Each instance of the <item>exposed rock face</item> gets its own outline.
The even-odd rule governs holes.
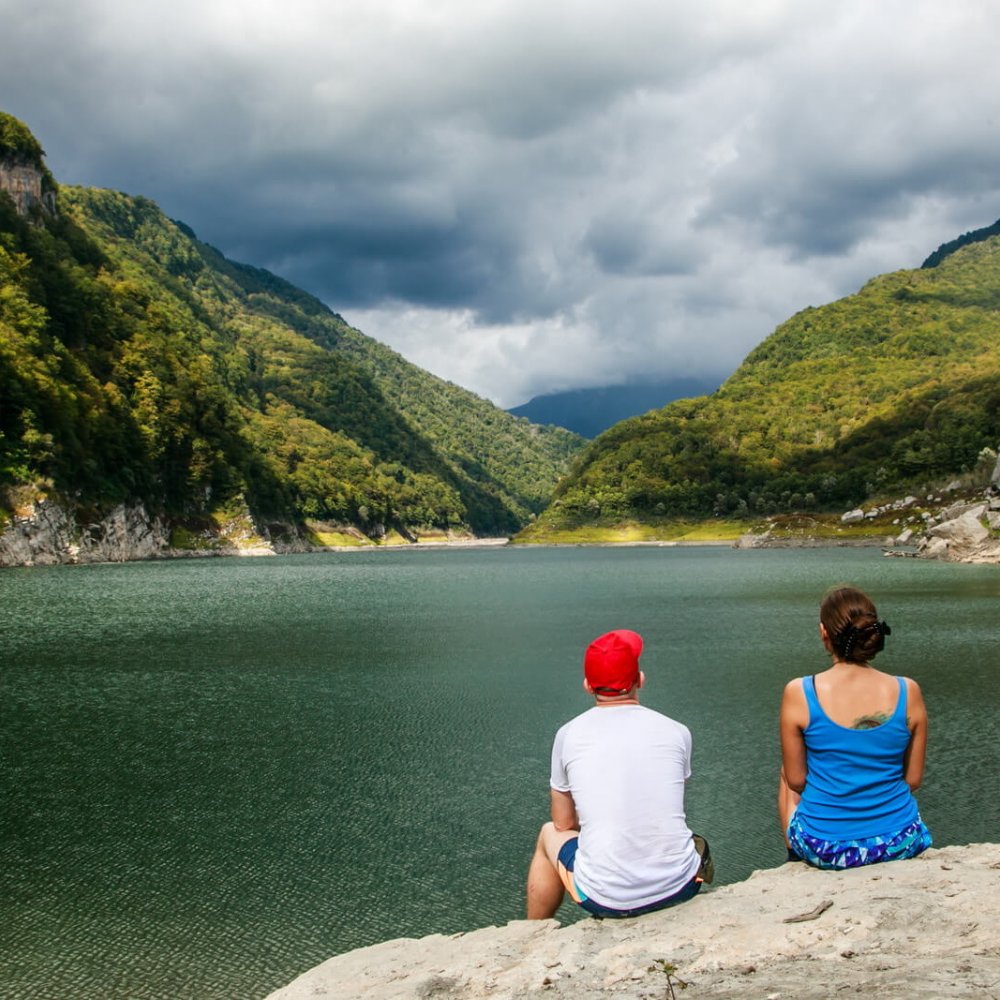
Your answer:
[[[419,1000],[430,997],[472,1000],[559,997],[588,1000],[620,996],[623,1000],[662,1000],[670,995],[663,961],[675,967],[673,983],[685,982],[691,998],[791,998],[805,1000],[862,994],[903,1000],[996,996],[1000,979],[1000,846],[988,844],[930,850],[916,859],[839,872],[822,872],[797,863],[755,873],[746,882],[704,891],[693,900],[676,908],[629,920],[585,920],[562,929],[553,921],[520,921],[467,934],[395,940],[335,957],[270,995],[269,1000]]]
[[[0,157],[0,190],[10,195],[20,216],[30,218],[39,208],[52,215],[56,214],[55,192],[45,188],[43,172],[38,166],[22,158],[12,157]]]
[[[358,550],[376,543],[355,529],[345,525],[325,525],[341,534],[359,539],[357,545],[337,546],[311,540],[299,525],[286,522],[259,523],[247,506],[232,505],[224,516],[199,519],[196,523],[173,524],[148,514],[141,504],[123,505],[83,523],[68,505],[43,498],[29,504],[23,503],[4,529],[0,521],[0,567],[27,566],[221,556],[273,556],[277,554]],[[387,547],[419,547],[489,546],[507,544],[508,538],[483,538],[450,534],[446,535],[410,536],[405,541],[385,543]]]
[[[119,506],[95,521],[81,525],[73,514],[60,504],[43,499],[17,515],[0,538],[0,566],[26,566],[66,563],[117,562],[153,558],[166,553],[169,535],[162,522],[149,516],[142,505]]]

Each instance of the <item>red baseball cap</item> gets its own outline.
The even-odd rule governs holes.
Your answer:
[[[627,692],[635,686],[639,678],[639,658],[643,648],[643,641],[640,635],[630,630],[614,630],[595,639],[586,650],[584,662],[585,677],[590,687],[595,693],[615,695]]]

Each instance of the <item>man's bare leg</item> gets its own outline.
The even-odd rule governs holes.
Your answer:
[[[547,919],[553,917],[562,902],[565,889],[557,868],[559,850],[565,842],[579,835],[578,830],[557,831],[552,821],[542,825],[528,873],[526,897],[526,911],[528,919]]]

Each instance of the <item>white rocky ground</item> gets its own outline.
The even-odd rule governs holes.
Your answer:
[[[683,996],[687,1000],[707,998],[824,998],[869,994],[885,998],[1000,998],[1000,845],[982,844],[931,850],[917,859],[836,873],[821,872],[796,863],[754,873],[746,882],[706,890],[692,901],[673,909],[624,921],[585,920],[561,929],[555,921],[519,922],[457,935],[395,940],[335,957],[272,994],[267,1000],[390,1000],[541,998],[649,1000]],[[662,962],[677,968],[669,981]]]

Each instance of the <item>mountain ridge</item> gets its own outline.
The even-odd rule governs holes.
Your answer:
[[[54,497],[89,516],[137,502],[176,525],[206,526],[217,515],[250,513],[259,523],[284,522],[294,533],[318,535],[308,523],[373,540],[431,532],[483,535],[510,534],[541,510],[581,439],[564,430],[535,426],[411,364],[394,351],[357,331],[317,298],[263,269],[229,260],[185,225],[171,222],[149,198],[53,184],[57,214],[35,213],[0,191],[0,508],[0,523],[36,498]]]
[[[572,471],[561,483],[547,513],[523,533],[523,540],[544,539],[548,530],[633,521],[648,523],[679,518],[748,520],[784,512],[845,510],[867,499],[972,471],[984,449],[995,449],[1000,439],[1000,344],[996,336],[1000,307],[1000,236],[988,236],[954,248],[936,266],[876,276],[855,294],[822,307],[805,309],[786,321],[749,353],[734,374],[711,396],[675,402],[661,410],[627,420],[603,433],[576,457]]]

